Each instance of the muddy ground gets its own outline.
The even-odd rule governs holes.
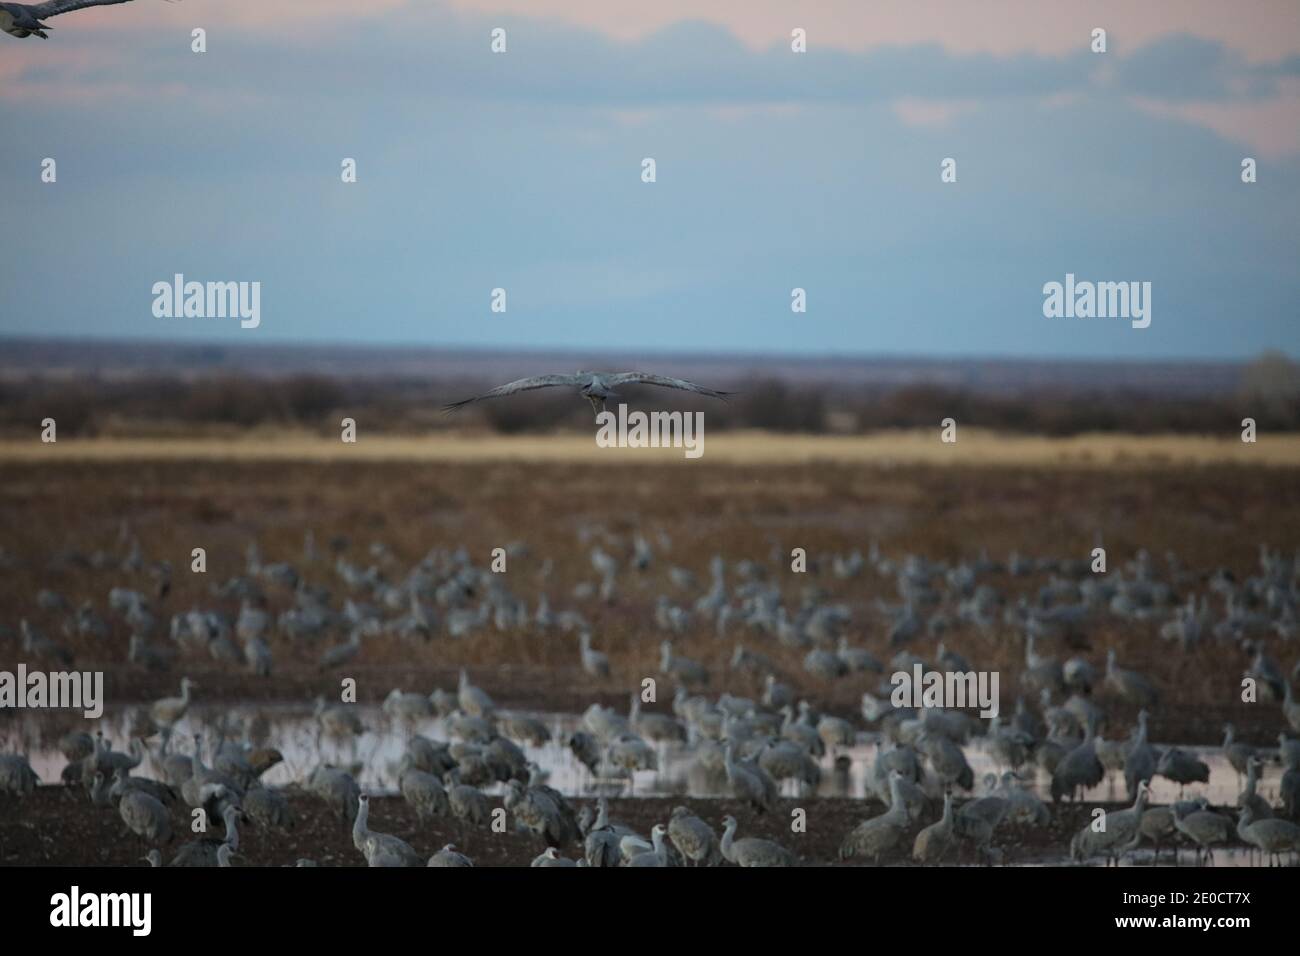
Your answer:
[[[18,622],[26,616],[74,654],[76,668],[105,671],[108,708],[117,710],[175,694],[182,673],[199,680],[198,704],[308,703],[319,694],[337,695],[340,676],[354,677],[361,703],[378,703],[394,687],[424,692],[452,686],[461,667],[504,708],[577,713],[593,702],[625,708],[629,692],[658,671],[659,630],[652,611],[660,594],[687,605],[699,595],[675,589],[666,569],[678,564],[706,581],[710,556],[762,561],[792,608],[811,590],[854,611],[848,640],[886,661],[892,654],[876,602],[898,603],[895,581],[869,573],[844,581],[830,573],[830,556],[877,544],[895,560],[911,553],[949,562],[1012,552],[1075,558],[1087,555],[1101,533],[1115,570],[1145,547],[1166,574],[1165,554],[1173,552],[1183,570],[1174,591],[1203,593],[1208,574],[1224,567],[1240,580],[1256,572],[1261,542],[1290,554],[1300,545],[1300,472],[1293,468],[1130,463],[1123,468],[899,465],[832,462],[751,465],[698,462],[631,467],[624,464],[204,461],[0,463],[0,668],[20,661]],[[106,607],[110,587],[154,588],[149,572],[124,570],[123,519],[148,565],[167,559],[173,567],[172,588],[154,604],[163,645],[167,618],[196,606],[237,614],[238,600],[213,596],[215,586],[244,571],[245,548],[256,539],[265,561],[290,561],[308,581],[331,588],[337,608],[347,593],[333,566],[338,553],[362,567],[376,562],[393,582],[433,548],[463,547],[485,566],[492,548],[526,542],[509,564],[507,586],[532,607],[545,592],[554,610],[580,609],[612,666],[610,678],[594,679],[580,669],[575,634],[483,630],[463,639],[374,637],[344,673],[319,669],[320,652],[346,635],[335,633],[313,642],[273,635],[274,673],[264,678],[189,651],[165,671],[145,671],[125,663],[130,629]],[[1242,704],[1239,679],[1250,658],[1240,647],[1209,641],[1185,654],[1158,638],[1158,624],[1102,618],[1081,633],[1044,642],[1039,651],[1061,658],[1082,653],[1100,665],[1113,647],[1124,665],[1146,672],[1163,694],[1151,721],[1151,737],[1160,743],[1215,744],[1230,719],[1244,742],[1273,747],[1284,723],[1276,703]],[[0,803],[0,862],[134,865],[143,850],[114,816],[47,786],[21,804]],[[675,637],[675,650],[710,667],[710,691],[759,696],[759,680],[727,669],[736,642],[771,657],[782,679],[825,711],[849,717],[861,728],[860,695],[880,682],[874,674],[824,681],[802,670],[802,653],[740,627],[721,639],[705,624]],[[789,833],[790,800],[763,820],[725,800],[614,800],[616,814],[645,833],[681,801],[717,826],[725,812],[736,812],[742,833],[775,837],[811,862],[830,862],[851,825],[881,809],[875,804],[826,798],[804,801],[810,828],[803,836]],[[284,865],[304,855],[329,863],[361,863],[347,833],[303,794],[294,798],[302,824],[293,834],[248,834],[243,864]],[[456,841],[484,863],[527,863],[541,847],[517,835],[461,834],[445,823],[419,828],[400,799],[375,798],[372,826],[405,837],[424,854]],[[1025,657],[1021,637],[1003,626],[984,633],[958,625],[944,640],[980,668],[1001,672],[1003,709],[1012,707]],[[1046,830],[1004,844],[1007,862],[1059,859],[1085,811],[1069,807]],[[109,636],[95,640],[64,631],[69,614],[41,610],[34,601],[39,588],[54,588],[76,605],[87,600],[112,623]],[[589,552],[600,541],[625,565],[612,603],[574,596],[575,585],[596,582]],[[1108,739],[1130,732],[1135,709],[1099,691]],[[646,573],[627,569],[628,541],[639,530],[655,543],[656,561]],[[1048,574],[986,579],[1008,597],[1034,596]],[[1300,661],[1300,644],[1269,636],[1265,648],[1287,673]],[[68,713],[50,714],[47,737],[86,724]],[[811,558],[808,574],[792,575],[784,558],[797,545]],[[272,611],[291,606],[293,593],[268,584]],[[207,550],[207,573],[191,574],[189,554],[200,545]],[[310,529],[323,555],[304,559],[303,536]],[[923,636],[908,649],[931,656],[935,639]],[[0,711],[0,739],[13,716]]]
[[[46,785],[15,806],[15,800],[0,801],[0,865],[111,866],[149,865],[141,859],[150,847],[126,831],[116,809],[92,807],[84,792]],[[654,823],[666,823],[674,806],[686,805],[722,833],[722,818],[729,814],[738,818],[738,837],[759,836],[775,840],[799,855],[805,865],[839,864],[838,849],[846,834],[860,821],[883,812],[883,805],[874,800],[812,798],[779,800],[770,813],[758,815],[745,805],[731,799],[647,798],[610,799],[611,818],[647,835]],[[288,795],[298,821],[292,832],[263,831],[247,826],[240,830],[240,853],[233,865],[284,866],[306,857],[321,865],[361,866],[365,860],[352,844],[350,829],[324,811],[322,802],[310,795],[290,788]],[[461,829],[449,818],[422,824],[400,797],[375,797],[371,799],[370,829],[399,836],[426,857],[452,842],[481,866],[527,866],[545,847],[537,838],[512,832],[497,834],[487,828]],[[1005,864],[1061,862],[1072,835],[1090,819],[1091,804],[1058,806],[1048,827],[1000,830],[994,842]],[[913,837],[928,820],[913,827],[908,839],[881,863],[909,865]],[[791,832],[792,810],[805,809],[808,829],[802,835]],[[189,835],[161,848],[166,863]],[[949,862],[977,862],[970,848]],[[187,824],[179,808],[172,809],[176,831]],[[561,854],[574,859],[582,851],[575,845]],[[500,806],[500,797],[489,797],[491,806]],[[1098,804],[1110,810],[1120,805]]]

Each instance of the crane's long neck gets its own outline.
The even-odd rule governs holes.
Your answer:
[[[737,825],[735,820],[727,822],[721,842],[721,851],[725,859],[731,860],[734,837]]]
[[[901,777],[891,777],[890,795],[891,797],[890,813],[897,815],[902,814],[906,814],[906,808],[901,789]]]
[[[1238,820],[1236,829],[1239,836],[1243,842],[1250,844],[1252,842],[1247,835],[1248,828],[1253,821],[1253,815],[1247,807],[1242,812]]]
[[[226,837],[225,842],[230,848],[230,852],[234,852],[238,849],[239,841],[239,836],[237,824],[238,811],[233,807],[228,807],[224,815],[224,819],[226,830]]]
[[[367,824],[368,812],[368,801],[360,801],[358,811],[354,823],[353,832],[354,838],[358,841],[364,841],[367,837],[369,833]]]

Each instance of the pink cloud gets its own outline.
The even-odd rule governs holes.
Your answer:
[[[903,98],[892,103],[892,109],[902,122],[910,126],[921,127],[941,127],[947,125],[960,114],[970,112],[979,106],[974,101],[953,99],[947,100],[912,98]]]
[[[1134,105],[1158,116],[1173,117],[1205,127],[1228,139],[1235,140],[1264,157],[1278,158],[1300,154],[1300,78],[1291,78],[1280,83],[1279,96],[1260,101],[1206,102],[1173,102],[1134,97]]]
[[[825,0],[800,6],[785,0],[655,0],[651,3],[615,2],[608,0],[449,0],[452,7],[477,13],[553,18],[586,27],[621,40],[636,40],[681,20],[702,20],[724,26],[754,50],[788,42],[792,27],[806,28],[811,52],[818,46],[859,51],[879,46],[936,43],[952,51],[1007,55],[1023,51],[1059,55],[1087,47],[1092,27],[1107,28],[1112,50],[1131,50],[1168,34],[1182,32],[1220,41],[1253,61],[1273,59],[1300,51],[1300,21],[1294,0],[1254,0],[1246,5],[1213,0],[1093,0],[1087,3],[1062,3],[1049,0],[869,0]]]

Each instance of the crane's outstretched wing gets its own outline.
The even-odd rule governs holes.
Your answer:
[[[613,387],[626,384],[640,384],[653,385],[691,392],[721,399],[732,393],[709,388],[687,381],[650,373],[636,372],[624,372],[604,377],[605,382]]]
[[[43,20],[61,14],[92,6],[115,4],[130,2],[130,0],[47,0],[47,2],[29,5],[28,10],[38,20]]]
[[[518,392],[554,386],[581,386],[590,380],[589,376],[573,374],[551,374],[521,379],[492,389],[484,394],[443,406],[443,411],[448,412],[477,401],[514,394]]]

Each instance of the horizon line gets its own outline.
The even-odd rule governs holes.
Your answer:
[[[932,355],[908,351],[853,352],[845,353],[829,349],[821,352],[796,352],[765,349],[708,350],[689,352],[682,350],[628,346],[599,349],[576,346],[511,346],[421,343],[412,341],[376,343],[342,339],[316,341],[263,337],[257,343],[219,339],[159,338],[138,336],[48,335],[13,334],[0,331],[0,343],[55,346],[72,343],[93,346],[103,346],[253,350],[265,346],[278,348],[327,351],[362,350],[373,353],[393,351],[512,356],[517,355],[610,356],[636,352],[649,356],[698,362],[713,360],[746,360],[801,363],[826,362],[845,364],[856,362],[1005,363],[1011,364],[1042,363],[1089,365],[1186,365],[1245,366],[1265,355],[1279,354],[1295,362],[1297,356],[1283,347],[1266,348],[1247,356],[1174,356],[1134,357],[1095,354],[1072,355],[1049,354],[961,353]]]

